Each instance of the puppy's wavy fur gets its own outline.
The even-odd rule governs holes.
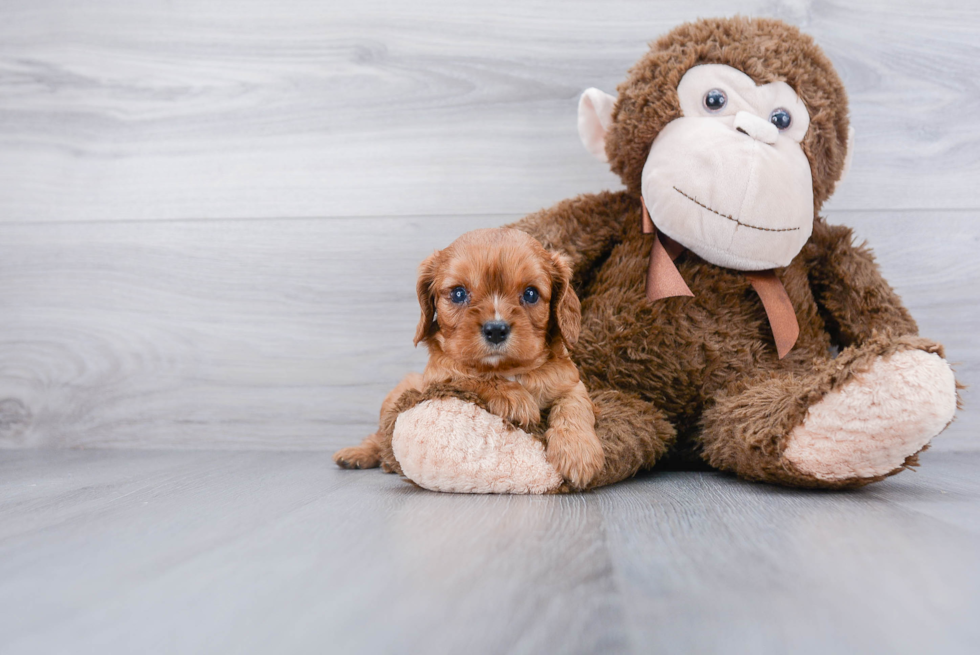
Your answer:
[[[603,467],[604,455],[595,431],[595,409],[568,351],[579,336],[581,315],[579,300],[570,283],[571,271],[565,256],[545,250],[539,242],[523,232],[509,227],[471,231],[425,260],[420,266],[417,290],[421,313],[414,343],[425,343],[431,355],[423,375],[410,374],[390,392],[382,405],[382,427],[358,446],[339,450],[333,460],[343,468],[373,468],[382,464],[390,435],[384,434],[385,419],[404,392],[448,385],[476,395],[490,411],[529,431],[537,431],[545,411],[548,419],[544,435],[547,457],[572,488],[585,488]],[[483,331],[488,322],[505,322],[510,332],[501,343],[493,343]]]

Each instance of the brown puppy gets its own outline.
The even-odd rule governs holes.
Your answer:
[[[417,291],[422,313],[414,343],[425,343],[431,356],[423,375],[410,374],[384,399],[382,417],[406,390],[447,383],[478,395],[491,411],[527,429],[541,420],[541,410],[550,409],[545,437],[547,458],[573,487],[585,487],[601,469],[605,459],[594,429],[595,419],[592,401],[567,350],[578,338],[581,317],[579,300],[570,284],[571,271],[564,256],[547,251],[535,239],[516,229],[499,228],[471,231],[421,263]],[[380,464],[383,442],[380,430],[366,438],[360,446],[339,450],[333,458],[343,468],[373,468]]]

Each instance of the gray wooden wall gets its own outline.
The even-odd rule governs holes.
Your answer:
[[[617,179],[584,151],[577,138],[575,108],[580,90],[595,85],[611,92],[654,37],[687,19],[736,13],[781,17],[814,35],[834,61],[850,92],[857,151],[850,175],[825,210],[831,221],[850,224],[874,246],[886,274],[910,305],[925,334],[945,343],[963,382],[980,383],[975,333],[980,325],[980,111],[980,5],[960,0],[794,1],[669,0],[561,2],[427,0],[402,4],[383,1],[98,0],[4,0],[0,8],[0,447],[91,447],[323,449],[351,442],[371,429],[380,399],[401,375],[425,362],[411,344],[417,309],[413,291],[415,266],[425,255],[471,228],[502,224],[568,196],[619,186]],[[969,408],[937,446],[974,449]]]

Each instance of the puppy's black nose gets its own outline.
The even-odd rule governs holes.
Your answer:
[[[482,330],[485,340],[493,344],[500,344],[506,340],[510,331],[510,326],[507,322],[495,320],[487,322],[483,325]]]

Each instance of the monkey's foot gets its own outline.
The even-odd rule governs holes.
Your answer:
[[[547,461],[543,444],[526,433],[509,425],[503,419],[457,397],[424,401],[399,415],[392,435],[392,450],[406,477],[421,487],[436,491],[463,493],[538,494],[554,492],[562,485],[563,479]]]
[[[843,387],[826,395],[821,401],[810,407],[804,422],[793,430],[782,456],[799,471],[825,481],[878,478],[899,470],[909,457],[920,451],[951,422],[956,408],[956,385],[951,367],[939,355],[921,350],[905,350],[875,361],[869,370],[856,376]]]

